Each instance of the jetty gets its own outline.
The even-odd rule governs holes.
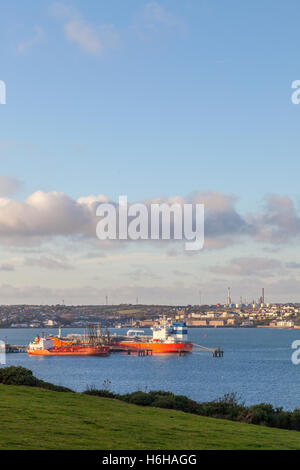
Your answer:
[[[199,351],[211,352],[213,357],[218,358],[223,357],[224,355],[224,351],[220,349],[220,346],[217,347],[219,348],[212,348],[197,344],[193,343],[193,346],[197,348],[198,352]]]
[[[28,346],[20,345],[15,345],[5,344],[5,352],[8,353],[26,353],[27,347]]]

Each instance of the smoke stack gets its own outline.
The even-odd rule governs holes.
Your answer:
[[[231,296],[230,292],[231,288],[229,287],[228,286],[227,293],[227,304],[228,306],[231,305],[232,301],[231,303]]]

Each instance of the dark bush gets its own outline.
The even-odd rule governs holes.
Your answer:
[[[166,396],[161,395],[157,395],[157,396],[154,400],[151,405],[153,407],[159,408],[174,409],[174,407],[175,401],[173,397],[165,395]]]
[[[153,403],[157,400],[161,400],[159,399],[163,398],[170,401],[170,402],[175,399],[175,395],[171,392],[162,391],[158,390],[160,391],[151,391],[147,394],[151,397],[152,402],[152,406],[158,406]]]
[[[151,406],[153,399],[149,394],[141,391],[138,391],[131,394],[129,394],[121,396],[121,399],[129,403],[144,406]]]
[[[19,385],[37,387],[60,392],[72,392],[72,390],[65,387],[55,385],[41,380],[34,377],[32,371],[28,369],[22,367],[10,366],[11,367],[1,368],[0,371],[0,383],[7,385]]]
[[[87,395],[96,396],[106,398],[116,398],[116,395],[108,390],[102,389],[99,390],[97,389],[90,388],[83,392],[83,393]]]
[[[296,409],[292,414],[291,412],[290,423],[290,429],[296,430],[300,431],[300,410],[298,409]]]
[[[271,426],[278,428],[287,429],[291,429],[291,418],[293,413],[286,411],[281,410],[283,409],[278,409],[274,415],[272,421]]]
[[[198,405],[198,414],[210,417],[228,419],[233,420],[237,420],[239,416],[243,414],[245,408],[241,405],[234,405],[226,402],[218,401],[213,401],[211,402],[203,402]]]
[[[225,395],[217,400],[209,402],[196,403],[197,405],[197,414],[216,418],[234,420],[234,421],[238,420],[243,417],[246,409],[243,402],[241,402],[241,398],[235,393],[226,393]]]
[[[241,398],[236,392],[232,392],[230,393],[226,393],[218,400],[219,402],[228,404],[234,406],[240,406],[244,407],[244,402],[242,402]]]
[[[34,386],[38,386],[39,380],[33,376],[32,371],[25,368],[21,367],[10,366],[2,369],[0,369],[0,383],[7,385],[19,385]]]
[[[175,396],[174,393],[166,391],[160,390],[153,390],[147,393],[151,396],[173,396],[173,397]]]
[[[256,405],[255,405],[248,408],[247,413],[243,421],[249,423],[253,424],[257,424],[269,426],[272,426],[274,422],[274,418],[276,413],[272,405],[264,403]]]
[[[196,402],[184,396],[179,395],[179,396],[176,395],[174,399],[174,409],[183,411],[187,413],[189,413],[198,414],[199,404]]]

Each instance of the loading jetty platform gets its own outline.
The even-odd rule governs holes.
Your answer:
[[[27,349],[27,346],[21,345],[15,345],[5,344],[5,352],[8,353],[26,353]]]
[[[195,348],[195,350],[207,352],[211,352],[213,357],[215,358],[219,358],[224,356],[224,351],[220,349],[220,346],[217,347],[219,348],[211,348],[200,345],[193,343],[193,345]]]
[[[129,345],[125,346],[124,343],[122,346],[117,343],[110,345],[110,352],[120,352],[124,353],[128,355],[138,355],[139,357],[152,356],[154,351],[150,348],[142,348],[140,349],[132,347]],[[220,358],[224,357],[224,352],[219,346],[216,348],[212,348],[193,343],[193,350],[197,351],[210,352],[214,358]],[[189,353],[189,352],[183,350],[179,350],[171,354],[175,355],[182,356]]]

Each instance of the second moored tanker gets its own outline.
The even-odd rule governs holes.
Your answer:
[[[187,327],[185,322],[177,322],[169,323],[164,318],[160,324],[152,328],[153,336],[142,335],[143,331],[135,330],[129,330],[126,337],[122,338],[117,342],[111,342],[112,347],[119,347],[124,350],[135,351],[144,350],[148,350],[155,354],[186,353],[191,352],[193,348],[193,344],[188,341],[188,334]]]

